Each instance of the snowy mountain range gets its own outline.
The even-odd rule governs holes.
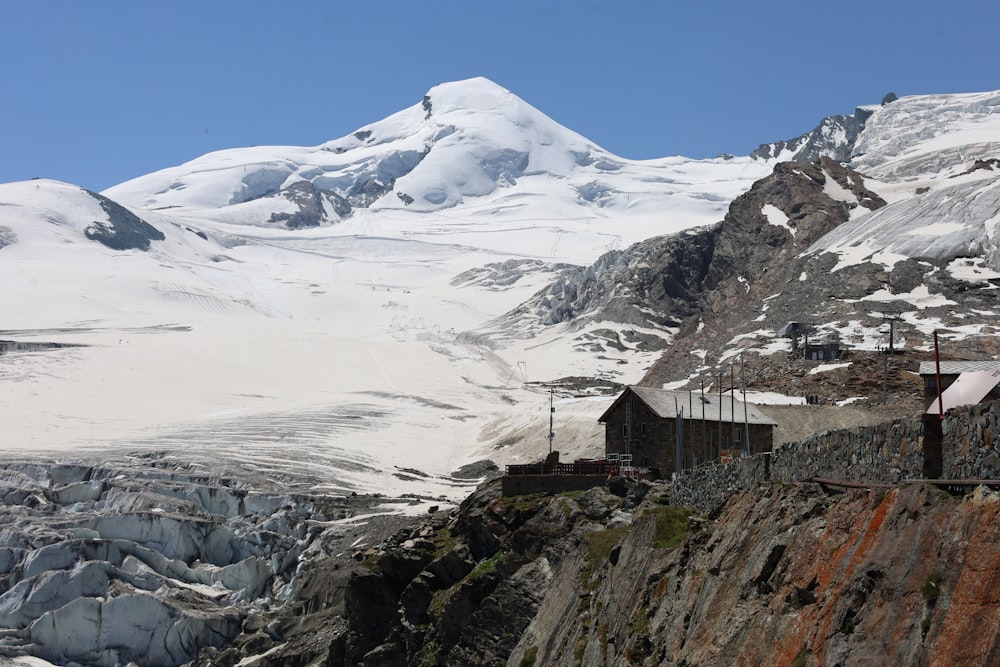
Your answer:
[[[94,193],[66,183],[38,180],[0,185],[0,298],[10,306],[3,337],[80,345],[56,354],[4,359],[4,374],[21,382],[0,405],[17,446],[36,449],[175,442],[178,431],[196,448],[205,423],[267,414],[284,424],[288,412],[344,402],[384,411],[387,424],[440,418],[426,403],[448,402],[462,425],[434,472],[441,475],[471,456],[495,453],[490,419],[516,421],[507,405],[538,402],[532,382],[578,377],[637,382],[684,329],[705,322],[712,308],[688,303],[676,311],[633,294],[638,285],[669,282],[680,275],[674,265],[651,265],[641,243],[674,244],[719,227],[733,203],[787,159],[843,158],[846,176],[821,165],[813,179],[824,199],[805,208],[795,197],[756,200],[749,216],[755,220],[735,244],[783,247],[784,266],[836,256],[826,271],[877,264],[885,273],[906,257],[991,289],[998,268],[996,151],[1000,140],[1000,93],[906,97],[823,121],[815,131],[795,140],[764,145],[752,156],[634,161],[612,155],[486,79],[436,85],[417,105],[316,147],[254,147],[221,151]],[[666,256],[714,277],[689,294],[696,299],[749,285],[748,269],[720,264],[682,243]],[[873,290],[847,299],[860,304],[885,292],[907,305],[921,331],[942,324],[919,320],[930,302],[948,306],[953,299],[914,288],[903,295],[885,275]],[[377,426],[364,435],[389,448],[402,466],[428,465],[422,447],[385,434],[394,426]],[[873,350],[882,338],[876,324],[838,312],[839,328]],[[781,348],[771,329],[758,326],[734,332],[736,343],[755,331],[762,352]],[[808,225],[805,211],[843,210],[842,218]],[[609,309],[594,305],[612,293],[625,294],[631,307]],[[813,281],[789,279],[768,289],[788,291]],[[323,426],[316,441],[339,442],[338,430]],[[887,204],[871,211],[859,194],[867,191]],[[366,450],[352,431],[345,451]],[[768,270],[767,256],[754,259],[759,276]],[[794,179],[805,172],[793,167],[782,172]],[[377,470],[385,462],[361,454]]]
[[[119,185],[99,195],[69,184],[40,180],[0,185],[0,236],[3,240],[1,297],[16,315],[5,322],[4,338],[73,343],[70,353],[5,358],[5,373],[21,382],[0,406],[17,447],[40,450],[170,441],[179,429],[194,449],[203,443],[189,434],[204,421],[316,408],[336,401],[375,407],[391,415],[412,414],[420,425],[441,415],[410,409],[431,402],[455,403],[464,428],[447,431],[445,455],[433,472],[445,474],[487,441],[481,420],[514,402],[539,400],[523,381],[596,373],[591,355],[567,358],[555,335],[497,352],[484,335],[469,333],[522,302],[569,265],[587,264],[605,252],[653,236],[718,220],[730,200],[770,169],[750,157],[701,161],[678,158],[641,162],[621,160],[564,128],[490,81],[476,79],[435,87],[414,107],[317,148],[261,147],[223,151]],[[405,444],[376,427],[370,435],[412,466],[430,467],[422,446],[415,445],[403,418],[388,419]],[[630,365],[626,380],[638,380],[643,368],[625,350],[603,366]],[[339,435],[324,425],[317,441],[338,441]],[[57,364],[57,381],[50,380],[49,364]]]
[[[436,86],[420,103],[344,137],[313,148],[261,147],[223,151],[110,188],[105,195],[128,206],[149,210],[176,209],[175,214],[191,214],[224,222],[293,228],[331,223],[350,218],[359,209],[382,213],[391,211],[440,212],[458,207],[474,218],[487,215],[490,220],[521,217],[516,213],[545,202],[544,212],[569,218],[594,217],[594,209],[617,213],[623,210],[652,212],[691,207],[694,217],[702,212],[701,200],[713,199],[722,206],[763,170],[749,159],[704,161],[669,159],[640,162],[623,160],[558,124],[511,93],[483,78]]]
[[[823,120],[813,132],[762,146],[751,156],[633,161],[610,154],[485,78],[436,85],[418,104],[317,147],[252,147],[222,151],[94,193],[71,184],[38,180],[0,185],[0,301],[4,307],[0,343],[0,420],[8,455],[123,457],[142,473],[58,466],[43,475],[32,462],[0,472],[6,497],[46,504],[56,524],[70,516],[73,536],[162,541],[169,532],[156,519],[193,511],[196,534],[207,514],[233,523],[214,546],[241,562],[213,553],[209,569],[179,568],[139,549],[144,565],[189,595],[240,602],[296,568],[273,558],[292,539],[305,554],[307,526],[281,494],[364,495],[367,514],[321,522],[332,531],[362,526],[375,515],[419,512],[464,498],[477,479],[462,467],[487,458],[501,464],[536,459],[548,448],[550,389],[556,389],[555,446],[567,459],[603,452],[603,427],[596,423],[619,383],[694,386],[742,354],[777,367],[789,343],[777,331],[792,319],[836,335],[861,352],[884,346],[886,314],[895,318],[896,347],[927,351],[934,330],[958,349],[995,357],[996,290],[1000,282],[1000,92],[903,97]],[[62,637],[77,593],[32,604],[0,595],[0,609],[55,658],[85,660]],[[253,522],[232,510],[242,495],[218,490],[223,474],[278,489],[255,506]],[[97,603],[89,596],[87,619],[125,637],[134,631],[126,606]],[[8,546],[11,554],[56,541],[49,526]],[[167,490],[116,490],[132,477],[162,481]],[[143,584],[121,561],[109,565],[113,580]],[[156,612],[191,622],[173,603],[156,606]],[[257,520],[273,530],[265,545],[254,532]],[[106,512],[128,513],[129,522],[102,522]],[[114,659],[96,643],[94,664]],[[180,643],[169,645],[172,660],[186,659]],[[75,558],[53,546],[46,559]],[[364,531],[354,532],[352,548],[365,547]],[[16,594],[31,595],[27,575]]]
[[[74,362],[38,356],[31,364],[59,363],[61,382],[44,382],[44,373],[23,372],[30,392],[12,392],[2,411],[33,416],[13,421],[19,446],[43,449],[120,441],[108,420],[155,442],[208,416],[281,411],[338,397],[382,396],[390,413],[399,413],[398,395],[440,401],[442,391],[464,405],[475,392],[524,391],[530,382],[580,376],[627,382],[638,380],[701,307],[674,312],[635,298],[630,314],[573,303],[582,292],[613,292],[679,275],[671,266],[644,265],[641,241],[693,237],[723,220],[731,204],[787,158],[843,157],[852,174],[835,178],[825,166],[816,178],[828,202],[812,208],[845,210],[845,217],[801,233],[802,201],[759,201],[755,224],[740,243],[753,245],[766,231],[772,248],[794,238],[792,259],[838,257],[831,270],[873,262],[887,271],[905,257],[944,268],[958,262],[968,279],[982,283],[998,276],[995,156],[1000,136],[999,93],[908,97],[825,121],[800,139],[762,146],[753,156],[632,161],[612,155],[485,78],[438,85],[408,109],[317,147],[254,147],[217,152],[110,188],[99,195],[69,184],[40,180],[0,185],[0,292],[11,308],[4,337],[76,343]],[[132,368],[122,368],[124,331],[130,343],[157,341]],[[400,388],[398,354],[417,362],[406,374],[436,378],[413,389]],[[636,243],[629,269],[602,284],[599,277]],[[115,368],[121,372],[106,395],[89,389],[89,382]],[[486,396],[467,412],[482,417],[512,399]],[[454,452],[471,452],[490,438],[470,428]],[[857,181],[888,204],[871,212],[857,197]],[[933,297],[916,288],[912,296],[894,294],[919,314]],[[700,292],[741,279],[735,266]],[[875,348],[881,336],[874,325],[861,336],[861,345]],[[306,367],[329,361],[322,374],[291,364],[298,357]],[[698,255],[683,245],[674,262]],[[34,408],[25,412],[25,394],[38,398]],[[5,359],[8,377],[22,363]],[[781,346],[761,339],[762,351]],[[893,292],[888,278],[878,287]]]

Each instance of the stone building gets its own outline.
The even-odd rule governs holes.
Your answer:
[[[663,390],[629,385],[597,421],[605,425],[606,455],[637,467],[658,469],[662,476],[712,460],[725,460],[750,454],[771,451],[775,421],[751,404],[737,400],[729,393],[721,395],[697,392]]]
[[[807,360],[818,361],[835,360],[840,358],[843,352],[839,331],[828,331],[809,339],[808,337],[803,347],[803,358]]]

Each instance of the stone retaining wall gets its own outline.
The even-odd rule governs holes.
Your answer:
[[[943,479],[1000,479],[1000,453],[995,448],[995,435],[1000,433],[1000,401],[964,407],[961,411],[953,410],[943,422]]]
[[[603,485],[609,480],[607,474],[595,475],[506,475],[501,479],[502,495],[507,496],[525,495],[537,493],[553,494],[579,490],[584,490]]]
[[[905,418],[873,426],[825,432],[798,443],[784,445],[770,453],[760,454],[725,464],[708,464],[675,476],[670,485],[671,504],[690,506],[709,513],[717,509],[735,492],[774,482],[791,483],[815,476],[842,481],[877,483],[895,483],[905,479],[921,479],[923,467],[923,424],[916,419]],[[1000,453],[994,449],[994,434],[1000,433],[1000,400],[989,403],[965,407],[950,411],[942,425],[943,479],[1000,479]]]

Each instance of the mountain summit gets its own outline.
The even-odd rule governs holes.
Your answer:
[[[220,221],[291,228],[327,224],[346,219],[359,209],[428,212],[448,209],[464,203],[489,201],[494,208],[522,207],[540,197],[573,218],[581,214],[578,209],[673,208],[689,196],[697,201],[730,199],[767,171],[763,165],[748,159],[698,161],[679,158],[639,162],[619,158],[559,124],[506,89],[486,79],[476,78],[434,86],[417,104],[345,136],[311,148],[278,146],[224,150],[111,187],[103,194],[126,205],[147,210],[173,208],[194,211]],[[699,217],[684,224],[706,222]]]

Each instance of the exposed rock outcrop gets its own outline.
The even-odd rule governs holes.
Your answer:
[[[108,220],[95,220],[83,230],[87,238],[97,241],[114,250],[148,250],[152,241],[161,241],[166,238],[162,232],[124,207],[104,196],[94,192],[85,191],[97,201],[108,216]]]
[[[4,225],[0,225],[0,249],[13,244],[16,243],[18,238],[15,232],[9,227]]]
[[[873,110],[858,107],[853,115],[836,115],[827,117],[814,129],[793,139],[760,145],[750,156],[760,159],[777,158],[799,162],[813,161],[825,157],[841,162],[849,160],[853,152],[856,142]]]
[[[892,206],[868,188],[862,175],[826,157],[813,162],[778,163],[773,172],[731,203],[724,220],[715,226],[654,238],[605,255],[589,267],[563,271],[549,287],[490,325],[489,334],[497,339],[516,331],[525,336],[557,324],[577,333],[572,345],[589,353],[624,349],[663,350],[662,358],[650,368],[642,383],[656,385],[687,379],[689,387],[697,387],[699,379],[711,386],[719,362],[747,349],[770,353],[785,345],[777,332],[789,322],[807,323],[814,328],[825,325],[842,331],[854,322],[854,331],[876,331],[887,316],[915,310],[910,322],[896,321],[896,336],[908,339],[910,348],[929,342],[928,329],[919,320],[955,327],[989,309],[995,287],[988,280],[962,279],[962,272],[947,268],[950,263],[965,262],[969,276],[981,265],[985,276],[995,253],[988,233],[963,221],[990,218],[996,213],[996,188],[981,182],[956,184]],[[925,234],[927,211],[944,210],[954,198],[962,203],[947,215],[964,223],[964,232],[950,234],[946,241]],[[843,253],[860,244],[874,249],[842,262]],[[891,263],[875,256],[875,249],[891,247]],[[895,233],[904,219],[911,219],[912,233]],[[936,295],[933,300],[918,301],[923,292]],[[824,248],[839,242],[840,255]],[[995,330],[986,326],[981,341]]]
[[[348,201],[335,192],[320,192],[310,181],[300,181],[289,186],[280,191],[276,196],[287,200],[298,209],[293,213],[281,212],[272,213],[269,222],[274,223],[281,223],[289,229],[297,229],[305,227],[315,227],[332,220],[336,220],[348,217],[352,212],[352,206]]]
[[[665,486],[632,486],[622,497],[602,488],[562,495],[501,498],[493,484],[472,495],[449,525],[428,531],[427,542],[397,537],[372,554],[369,570],[351,576],[346,585],[347,621],[328,654],[331,665],[578,665],[841,664],[859,657],[896,664],[987,664],[1000,653],[995,634],[976,631],[999,621],[990,592],[1000,566],[993,537],[1000,528],[1000,496],[983,489],[959,499],[922,485],[830,496],[814,485],[778,485],[736,495],[715,518],[697,517],[680,508],[663,506]],[[479,547],[472,549],[466,539],[477,534]]]
[[[405,557],[392,547],[373,563],[378,574],[357,575],[348,583],[348,624],[350,629],[336,645],[334,665],[378,665],[382,664],[469,665],[504,664],[536,617],[553,576],[552,564],[568,555],[565,540],[572,536],[578,540],[599,521],[609,519],[621,500],[599,489],[571,498],[565,495],[550,503],[500,498],[498,483],[482,487],[466,501],[447,530],[450,539],[437,538],[438,544],[456,543],[436,556],[416,543]],[[400,562],[410,565],[404,572],[399,566]]]
[[[535,297],[494,323],[494,330],[527,330],[566,322],[573,330],[604,321],[635,326],[646,349],[664,349],[668,344],[688,355],[691,349],[719,349],[725,341],[705,342],[704,336],[732,337],[736,329],[762,318],[773,331],[803,313],[805,303],[810,309],[827,302],[830,292],[844,298],[861,297],[876,289],[886,277],[869,264],[837,275],[834,284],[827,275],[835,260],[828,256],[801,256],[813,243],[861,210],[875,210],[886,203],[865,186],[863,176],[826,157],[812,163],[779,163],[773,172],[733,202],[724,220],[716,225],[640,242],[623,251],[608,252],[589,267],[566,272]],[[694,358],[670,367],[677,372],[656,381],[672,380],[688,375],[697,364]],[[802,280],[802,275],[822,275],[824,279]],[[717,326],[699,328],[710,321]]]

